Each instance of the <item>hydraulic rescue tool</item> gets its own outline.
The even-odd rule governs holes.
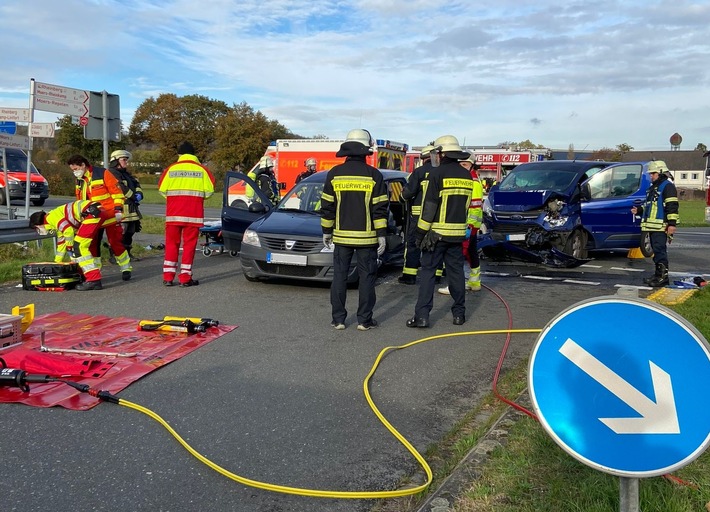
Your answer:
[[[209,327],[217,326],[219,322],[215,320],[206,318],[172,317],[167,316],[162,320],[140,320],[138,330],[147,331],[160,331],[183,332],[190,334],[206,332]]]

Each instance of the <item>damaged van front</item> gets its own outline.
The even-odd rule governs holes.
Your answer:
[[[492,187],[483,205],[484,221],[481,231],[479,246],[485,256],[497,260],[521,260],[557,267],[574,267],[588,261],[589,250],[642,248],[643,253],[649,252],[642,240],[639,220],[632,215],[631,208],[642,204],[651,181],[647,171],[647,162],[616,163],[597,161],[556,161],[552,160],[520,165],[511,171],[501,183]]]

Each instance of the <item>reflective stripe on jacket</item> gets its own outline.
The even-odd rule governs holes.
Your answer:
[[[442,240],[449,242],[463,242],[466,237],[466,232],[468,225],[468,212],[473,193],[474,183],[468,170],[462,167],[457,161],[444,157],[440,166],[433,169],[429,174],[429,183],[422,208],[422,213],[417,224],[417,228],[422,231],[432,230],[441,235]]]
[[[428,184],[428,175],[432,168],[430,160],[426,160],[423,164],[415,169],[410,175],[407,183],[402,192],[403,199],[407,201],[411,201],[411,214],[417,218],[421,215],[421,207],[426,191]]]
[[[364,157],[348,157],[345,162],[332,168],[327,175],[321,199],[321,226],[325,234],[333,233],[333,243],[354,247],[377,246],[379,236],[386,236],[388,209],[388,196],[387,187],[380,171],[366,163]]]
[[[164,170],[159,181],[158,188],[161,195],[166,198],[166,223],[183,224],[193,224],[204,225],[204,200],[214,194],[214,178],[210,171],[200,163],[196,156],[187,154],[179,155],[179,160]]]
[[[482,223],[483,217],[482,213],[483,193],[483,187],[476,172],[472,170],[471,172],[471,176],[474,182],[471,200],[469,206],[467,223],[473,228],[479,229]]]
[[[664,231],[667,225],[671,225],[675,226],[679,219],[677,193],[674,184],[670,182],[666,175],[660,175],[656,182],[649,187],[644,205],[642,211],[641,229],[644,231]]]
[[[125,197],[119,183],[119,179],[109,170],[102,167],[92,166],[82,178],[78,180],[75,191],[77,200],[89,200],[100,202],[104,211],[110,212],[117,211],[122,211]]]

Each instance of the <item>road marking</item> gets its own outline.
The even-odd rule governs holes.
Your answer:
[[[600,282],[595,282],[578,280],[570,279],[564,279],[562,282],[566,283],[587,285],[596,286],[597,286],[601,284]]]
[[[616,270],[632,272],[645,272],[648,270],[644,269],[640,269],[623,267],[610,267],[610,270]]]
[[[625,284],[615,284],[614,286],[617,288],[625,287],[626,288],[634,288],[640,290],[651,290],[654,288],[647,286],[641,286]]]
[[[602,268],[602,266],[601,265],[583,264],[579,266],[581,267],[592,268]]]
[[[551,277],[539,276],[530,275],[526,275],[521,277],[528,279],[545,280],[549,281],[555,279]]]

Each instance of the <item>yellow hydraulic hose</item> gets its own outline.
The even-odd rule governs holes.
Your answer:
[[[426,473],[427,479],[424,484],[414,487],[403,489],[387,491],[339,491],[310,489],[278,485],[249,479],[230,472],[205,457],[195,450],[161,417],[153,411],[135,403],[119,398],[118,404],[135,410],[147,415],[159,423],[191,454],[200,461],[215,471],[232,480],[247,486],[280,493],[323,498],[354,499],[376,499],[402,497],[419,493],[427,489],[433,478],[432,470],[422,456],[386,419],[375,405],[369,393],[369,383],[376,370],[385,354],[390,351],[408,348],[421,343],[438,339],[452,337],[493,334],[524,333],[539,333],[542,329],[501,329],[495,330],[474,331],[436,335],[420,339],[403,345],[386,347],[381,350],[363,384],[363,388],[366,399],[370,407],[381,422],[400,443],[414,456]]]

